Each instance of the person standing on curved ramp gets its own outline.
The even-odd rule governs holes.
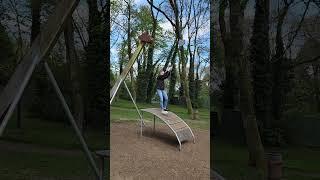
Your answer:
[[[170,65],[168,68],[163,68],[160,72],[157,78],[157,83],[156,85],[157,93],[159,96],[160,101],[160,105],[161,113],[164,114],[168,114],[167,110],[168,111],[167,107],[168,103],[168,98],[167,94],[165,90],[165,85],[164,80],[168,78],[170,76],[172,68]]]

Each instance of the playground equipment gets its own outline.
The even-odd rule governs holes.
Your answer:
[[[47,62],[40,62],[50,51],[55,44],[60,34],[64,27],[66,20],[71,17],[73,12],[77,6],[80,0],[62,0],[57,6],[54,12],[49,17],[46,23],[42,26],[42,30],[33,42],[31,47],[26,54],[20,63],[16,68],[14,73],[5,87],[3,91],[0,96],[0,117],[3,117],[2,122],[0,118],[0,136],[2,136],[6,126],[27,84],[30,79],[33,72],[35,68],[39,63],[43,63],[46,71],[50,80],[66,114],[81,144],[84,151],[85,155],[91,166],[97,178],[101,180],[104,178],[99,175],[99,171],[95,161],[89,149],[85,140],[82,135],[58,85],[50,68]]]
[[[175,113],[170,112],[166,115],[161,114],[161,112],[159,108],[150,108],[148,109],[142,109],[142,111],[148,112],[153,114],[154,116],[154,131],[155,129],[155,116],[159,117],[162,121],[164,121],[168,126],[174,133],[179,143],[179,150],[181,150],[181,143],[184,141],[192,139],[195,144],[195,140],[194,135],[191,129],[181,118],[174,114]],[[137,105],[125,81],[126,78],[129,72],[136,60],[140,54],[141,51],[146,44],[152,43],[152,38],[147,34],[149,33],[143,33],[140,37],[139,35],[140,42],[136,50],[123,71],[120,75],[115,84],[112,88],[110,94],[110,105],[111,105],[113,101],[118,90],[122,83],[124,84],[127,91],[131,99],[140,118],[140,136],[142,136],[142,131],[143,125],[145,125],[143,118]]]
[[[140,54],[144,46],[153,42],[152,37],[151,39],[150,35],[146,32],[144,33],[138,37],[140,41],[138,46],[133,55],[129,61],[127,65],[123,71],[120,75],[115,84],[112,88],[110,92],[110,105],[111,105],[122,83],[124,83],[126,89],[133,103],[140,118],[141,125],[140,134],[142,137],[142,123],[144,126],[144,122],[142,116],[130,91],[125,81],[126,78],[130,70],[134,64],[136,60]]]
[[[195,138],[193,133],[190,127],[179,117],[175,114],[171,112],[167,112],[169,113],[165,115],[160,112],[162,111],[158,108],[149,108],[147,109],[140,109],[143,111],[148,112],[154,115],[153,122],[153,131],[155,131],[155,118],[156,116],[160,119],[172,130],[176,137],[179,143],[179,150],[181,150],[181,143],[184,141],[192,139],[195,144]]]

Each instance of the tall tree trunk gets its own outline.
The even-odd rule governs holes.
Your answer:
[[[245,58],[243,58],[240,63],[240,84],[241,112],[245,130],[247,143],[249,152],[249,158],[250,163],[254,163],[258,169],[259,169],[263,172],[263,176],[266,176],[267,172],[266,161],[264,157],[264,147],[263,147],[260,135],[257,124],[254,107],[253,93],[251,81],[249,68],[249,64]]]
[[[286,94],[289,90],[289,77],[288,70],[284,68],[283,67],[287,66],[289,62],[285,55],[284,50],[285,52],[284,45],[282,35],[282,28],[284,21],[285,18],[288,12],[290,4],[286,4],[281,10],[278,17],[277,27],[276,42],[276,53],[274,57],[272,59],[273,65],[272,63],[273,77],[272,102],[272,107],[274,119],[275,122],[277,122],[281,119],[284,106],[285,98]],[[273,128],[275,124],[276,123],[272,123]]]
[[[252,88],[249,69],[249,64],[244,57],[243,42],[243,27],[242,27],[244,16],[244,11],[245,7],[242,1],[234,0],[230,0],[230,28],[231,42],[232,46],[231,55],[235,63],[240,67],[238,72],[240,77],[240,88],[241,106],[242,117],[244,124],[249,153],[250,160],[254,160],[256,166],[263,174],[263,176],[266,176],[266,162],[264,156],[264,149],[261,140],[258,128],[254,111],[254,106],[253,99]]]
[[[312,64],[313,72],[313,82],[315,98],[316,111],[320,113],[320,64],[318,63],[314,63]]]
[[[83,99],[81,93],[81,88],[78,70],[79,72],[80,66],[79,61],[77,57],[76,52],[74,38],[74,31],[73,22],[72,18],[69,18],[66,23],[66,28],[64,32],[65,43],[66,49],[66,56],[69,74],[70,81],[72,92],[72,102],[73,114],[81,131],[83,130],[84,110]]]
[[[20,19],[20,15],[18,11],[16,2],[12,2],[12,3],[14,7],[14,11],[16,18],[16,24],[18,29],[17,48],[17,53],[16,64],[17,66],[22,59],[23,57],[23,49],[22,51],[23,45],[22,32]],[[22,108],[22,100],[20,99],[17,105],[17,128],[21,128],[21,124]]]
[[[32,43],[35,38],[36,38],[40,31],[40,15],[41,5],[41,1],[39,0],[31,0],[31,4],[32,12],[31,10],[32,16],[32,20],[31,33],[31,37],[30,42]]]
[[[269,34],[269,0],[256,0],[256,5],[253,29],[251,40],[250,59],[253,64],[252,70],[253,80],[253,85],[255,96],[255,105],[256,117],[259,122],[266,128],[270,128],[273,116],[272,113],[272,86],[273,88],[270,57]]]
[[[132,10],[131,0],[129,0],[127,4],[128,16],[127,33],[127,42],[128,40],[127,49],[128,59],[130,60],[132,56],[131,39],[131,18],[132,14],[131,10]],[[130,71],[131,88],[131,93],[134,99],[136,99],[136,95],[134,79],[133,74],[133,68],[131,68]]]
[[[229,109],[239,109],[240,97],[239,86],[238,81],[239,83],[238,75],[239,71],[237,62],[233,59],[232,54],[232,46],[233,46],[229,31],[228,33],[227,31],[225,19],[225,10],[227,9],[228,5],[228,1],[226,0],[220,0],[219,15],[219,19],[220,31],[222,39],[224,46],[224,54],[225,56],[224,60],[225,68],[225,78],[223,90],[224,90],[223,95],[223,102],[224,108]]]
[[[170,62],[172,66],[172,69],[170,77],[169,90],[168,94],[170,103],[173,103],[176,89],[175,89],[177,78],[177,72],[176,61],[176,57],[178,49],[178,44],[176,41],[174,49]]]
[[[146,69],[145,74],[145,78],[147,82],[146,95],[146,101],[147,103],[151,103],[151,100],[154,94],[153,92],[155,81],[155,79],[153,75],[154,67],[153,63],[154,47],[154,43],[153,43],[148,46],[147,57]],[[152,5],[150,5],[150,9],[152,17],[153,22],[152,27],[151,37],[154,39],[156,38],[156,31],[158,23],[156,17],[154,16],[153,9]],[[153,1],[152,2],[153,4]]]
[[[191,101],[190,96],[188,83],[186,75],[186,59],[183,45],[182,45],[180,46],[179,47],[179,57],[181,64],[181,72],[180,77],[181,83],[183,87],[184,97],[185,97],[188,113],[189,114],[191,114],[191,117],[195,117],[193,115],[193,110]],[[179,11],[176,0],[172,0],[174,1],[170,1],[171,8],[173,9],[175,17],[175,33],[177,41],[183,40],[182,29],[182,25],[179,19]]]
[[[108,82],[109,79],[110,81],[110,76],[111,72],[110,67],[110,21],[109,23],[110,17],[110,1],[106,1],[106,7],[103,13],[104,13],[104,27],[103,34],[102,34],[104,38],[104,51],[103,49],[104,55],[104,62],[106,66],[106,82]],[[105,137],[108,137],[106,138],[110,139],[110,118],[108,117],[106,117],[105,124]],[[110,112],[110,108],[109,104],[106,103],[110,101],[110,99],[106,99],[105,102],[106,102],[105,105],[104,103],[106,112]],[[104,146],[108,149],[110,149],[110,140],[105,140],[106,146]],[[105,93],[107,93],[110,88],[110,83],[107,83],[104,85],[106,86],[106,90]],[[110,167],[110,161],[107,161],[106,167]],[[107,95],[107,98],[109,98],[109,95]]]
[[[107,100],[106,88],[107,76],[106,72],[107,62],[104,61],[104,42],[103,44],[104,36],[102,26],[103,25],[101,16],[97,6],[97,0],[87,0],[89,7],[89,24],[88,29],[89,35],[89,39],[86,52],[87,52],[87,56],[86,60],[87,66],[87,91],[86,95],[88,96],[86,104],[86,109],[87,115],[85,119],[89,119],[93,122],[100,127],[104,127],[104,124],[106,116],[106,109],[107,105],[106,98]]]
[[[213,104],[215,95],[213,92],[214,88],[214,77],[213,79],[214,73],[214,62],[216,62],[217,58],[217,46],[215,42],[215,39],[217,39],[217,34],[214,33],[216,32],[215,29],[216,25],[214,16],[215,12],[214,13],[214,8],[217,2],[218,1],[211,1],[210,4],[210,92],[210,111],[213,111]],[[211,155],[210,157],[210,166],[212,167],[214,166],[211,166],[213,163],[214,158]],[[212,142],[212,141],[210,137],[210,142]],[[214,143],[210,143],[212,144]]]
[[[31,31],[30,44],[32,44],[32,43],[39,33],[40,31],[40,18],[41,4],[40,0],[31,0],[31,6],[32,20]],[[17,106],[17,113],[18,111],[17,119],[17,127],[20,128],[21,128],[22,124],[21,113],[22,115],[22,104],[23,98],[21,98]],[[41,81],[37,80],[35,81],[36,85],[35,83],[36,87],[40,82]],[[37,69],[41,69],[41,65],[40,63],[40,68],[38,67]],[[41,95],[39,94],[41,93],[37,94],[35,95],[37,96]],[[21,56],[20,58],[22,58]]]
[[[152,44],[150,44],[148,48],[147,55],[147,59],[146,76],[148,84],[146,90],[147,88],[146,97],[146,101],[147,103],[151,103],[151,100],[154,94],[152,93],[153,91],[154,81],[155,81],[153,77],[153,73],[154,69],[153,63],[154,45]]]
[[[188,45],[189,57],[190,61],[189,68],[188,78],[189,82],[188,81],[189,85],[189,92],[192,105],[194,108],[195,102],[195,81],[194,72],[195,74],[194,67],[194,54],[192,52],[191,48],[191,44],[189,41]]]
[[[195,102],[196,102],[199,107],[201,105],[197,103],[199,103],[199,97],[201,89],[201,82],[199,74],[200,64],[201,64],[200,61],[196,68],[196,72],[195,85],[196,89],[195,87]]]
[[[191,101],[189,93],[189,89],[188,82],[186,76],[186,62],[184,54],[184,50],[183,46],[180,46],[179,49],[180,53],[181,69],[180,79],[183,87],[184,95],[186,102],[188,113],[189,114],[191,114],[193,118],[193,111],[193,110]],[[178,38],[178,39],[182,39],[182,34],[180,34]]]

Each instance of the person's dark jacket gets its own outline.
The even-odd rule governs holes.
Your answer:
[[[170,76],[170,71],[166,71],[163,75],[158,75],[157,80],[156,88],[160,90],[164,90],[165,88],[164,80]]]

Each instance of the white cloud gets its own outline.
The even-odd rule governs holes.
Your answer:
[[[198,37],[200,37],[208,35],[210,32],[210,24],[208,21],[208,25],[203,27],[200,29],[199,29],[198,33]],[[169,21],[165,21],[167,22],[160,23],[160,27],[161,27],[166,31],[168,31],[173,32],[173,28],[170,22]],[[186,28],[183,32],[183,38],[186,42],[188,39],[188,32]],[[183,21],[183,23],[185,19],[184,17]]]
[[[148,2],[145,0],[134,0],[134,4],[140,5],[145,4]]]
[[[165,21],[167,22],[161,23],[158,25],[166,31],[170,31],[173,32],[173,29],[171,23],[169,21]]]

